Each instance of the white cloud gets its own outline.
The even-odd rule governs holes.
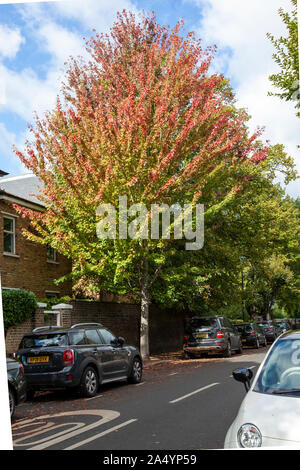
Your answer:
[[[0,64],[0,75],[4,86],[5,98],[0,108],[1,111],[9,111],[15,113],[27,122],[32,122],[33,114],[34,111],[43,112],[51,108],[55,103],[55,99],[58,89],[58,73],[54,76],[49,74],[46,80],[41,80],[32,69],[25,69],[18,73]]]
[[[0,169],[12,171],[17,174],[22,174],[28,172],[24,166],[18,158],[12,151],[12,146],[15,145],[21,150],[23,150],[25,141],[28,136],[28,132],[27,131],[18,135],[12,132],[9,132],[3,123],[0,122],[0,154],[6,158],[2,161]]]
[[[292,10],[290,0],[253,0],[249,2],[237,0],[185,0],[199,6],[201,10],[201,22],[197,29],[198,34],[204,40],[205,44],[216,44],[219,50],[214,68],[222,66],[226,76],[230,78],[235,88],[239,106],[247,108],[251,116],[250,127],[265,126],[264,138],[270,140],[272,144],[281,143],[285,145],[287,151],[294,159],[300,172],[300,152],[297,146],[300,142],[299,133],[300,120],[295,115],[295,110],[292,103],[285,102],[276,97],[268,97],[268,91],[272,91],[272,87],[268,77],[279,70],[272,57],[274,49],[266,34],[270,31],[276,38],[287,33],[278,12],[280,7],[288,11]],[[298,182],[288,186],[288,192],[294,196],[299,195]]]
[[[21,44],[25,42],[25,40],[22,36],[18,28],[14,29],[9,28],[7,25],[0,25],[0,56],[6,58],[13,59],[19,51]]]
[[[55,11],[63,17],[76,20],[82,24],[86,29],[90,30],[95,29],[99,32],[106,32],[115,19],[116,12],[121,11],[124,9],[134,12],[138,11],[133,3],[129,0],[85,0],[83,3],[82,0],[74,0],[70,1],[62,1],[52,5]]]

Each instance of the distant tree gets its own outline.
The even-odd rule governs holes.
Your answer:
[[[282,71],[272,74],[269,78],[275,87],[281,90],[279,93],[270,92],[269,95],[279,96],[282,99],[288,101],[295,100],[295,109],[300,110],[300,93],[299,70],[299,54],[298,31],[297,0],[290,0],[294,9],[290,13],[286,12],[281,8],[279,10],[279,14],[287,29],[287,37],[282,36],[276,39],[270,32],[267,36],[275,47],[276,51],[273,55],[274,59]],[[300,111],[297,111],[297,116],[300,116]]]

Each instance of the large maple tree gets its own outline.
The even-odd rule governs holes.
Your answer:
[[[246,112],[235,107],[234,96],[227,81],[219,74],[209,74],[209,68],[215,52],[214,47],[203,50],[200,40],[192,33],[184,34],[182,21],[171,28],[158,25],[154,15],[137,17],[133,13],[124,11],[119,14],[109,34],[95,34],[86,44],[91,60],[87,63],[71,57],[55,108],[41,117],[36,116],[25,152],[15,151],[28,169],[38,176],[43,183],[39,197],[46,207],[43,213],[18,208],[28,218],[36,231],[26,232],[27,237],[40,243],[48,244],[73,260],[73,277],[89,279],[99,289],[138,296],[141,303],[141,350],[144,357],[149,357],[149,308],[153,283],[164,268],[169,253],[177,249],[178,243],[171,234],[170,239],[141,239],[121,238],[99,240],[96,235],[97,207],[101,204],[110,204],[118,209],[119,196],[126,196],[128,205],[143,203],[150,211],[151,204],[205,204],[205,217],[207,221],[227,206],[256,173],[260,164],[268,155],[268,148],[258,140],[262,130],[250,135],[247,126],[248,116]]]

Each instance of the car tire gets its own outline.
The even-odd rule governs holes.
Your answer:
[[[14,414],[16,405],[16,401],[14,393],[10,387],[9,388],[9,399],[10,413],[10,417],[12,418]]]
[[[223,357],[227,357],[227,358],[231,357],[232,353],[230,341],[228,341],[226,349],[223,354]]]
[[[99,379],[97,373],[93,367],[89,366],[84,371],[81,378],[80,387],[80,393],[83,397],[87,397],[90,398],[95,396],[98,390],[99,386]]]
[[[132,384],[136,384],[141,382],[142,378],[142,364],[141,360],[137,357],[135,358],[134,358],[131,370],[131,372],[128,378],[128,382]]]

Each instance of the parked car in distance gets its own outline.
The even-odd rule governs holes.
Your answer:
[[[68,328],[48,327],[35,329],[32,333],[24,335],[16,354],[23,364],[29,392],[31,394],[38,390],[65,389],[76,389],[85,397],[95,397],[100,384],[126,379],[133,384],[141,381],[143,364],[139,350],[133,346],[126,345],[123,338],[114,336],[112,332],[97,323],[91,324],[78,324]]]
[[[227,432],[224,445],[225,448],[283,447],[300,449],[300,428],[299,424],[300,408],[300,331],[294,331],[290,330],[282,335],[273,343],[258,370],[252,385],[250,383],[252,371],[246,368],[233,371],[233,377],[237,380],[243,382],[248,390],[235,419]]]
[[[291,330],[291,326],[290,325],[287,321],[283,320],[277,321],[279,320],[275,320],[275,322],[277,326],[281,331],[281,333],[285,333],[287,331]]]
[[[196,356],[200,356],[205,353],[219,353],[226,357],[231,357],[232,350],[242,354],[242,345],[240,333],[238,331],[231,323],[228,319],[222,316],[212,316],[208,317],[194,317],[187,323],[186,330],[184,337],[184,342],[183,349],[186,358],[191,358]]]
[[[239,332],[240,332],[243,346],[251,346],[257,348],[261,346],[266,346],[267,342],[266,337],[262,328],[254,322],[247,323],[237,324],[235,326]]]
[[[10,408],[10,417],[12,418],[14,414],[16,406],[22,402],[26,400],[26,380],[24,374],[24,368],[22,364],[18,361],[12,358],[8,357],[7,356],[6,360],[8,383],[9,402]]]
[[[282,333],[280,329],[276,323],[272,320],[265,320],[267,321],[258,322],[257,324],[261,327],[263,328],[266,338],[268,343],[271,343]]]

